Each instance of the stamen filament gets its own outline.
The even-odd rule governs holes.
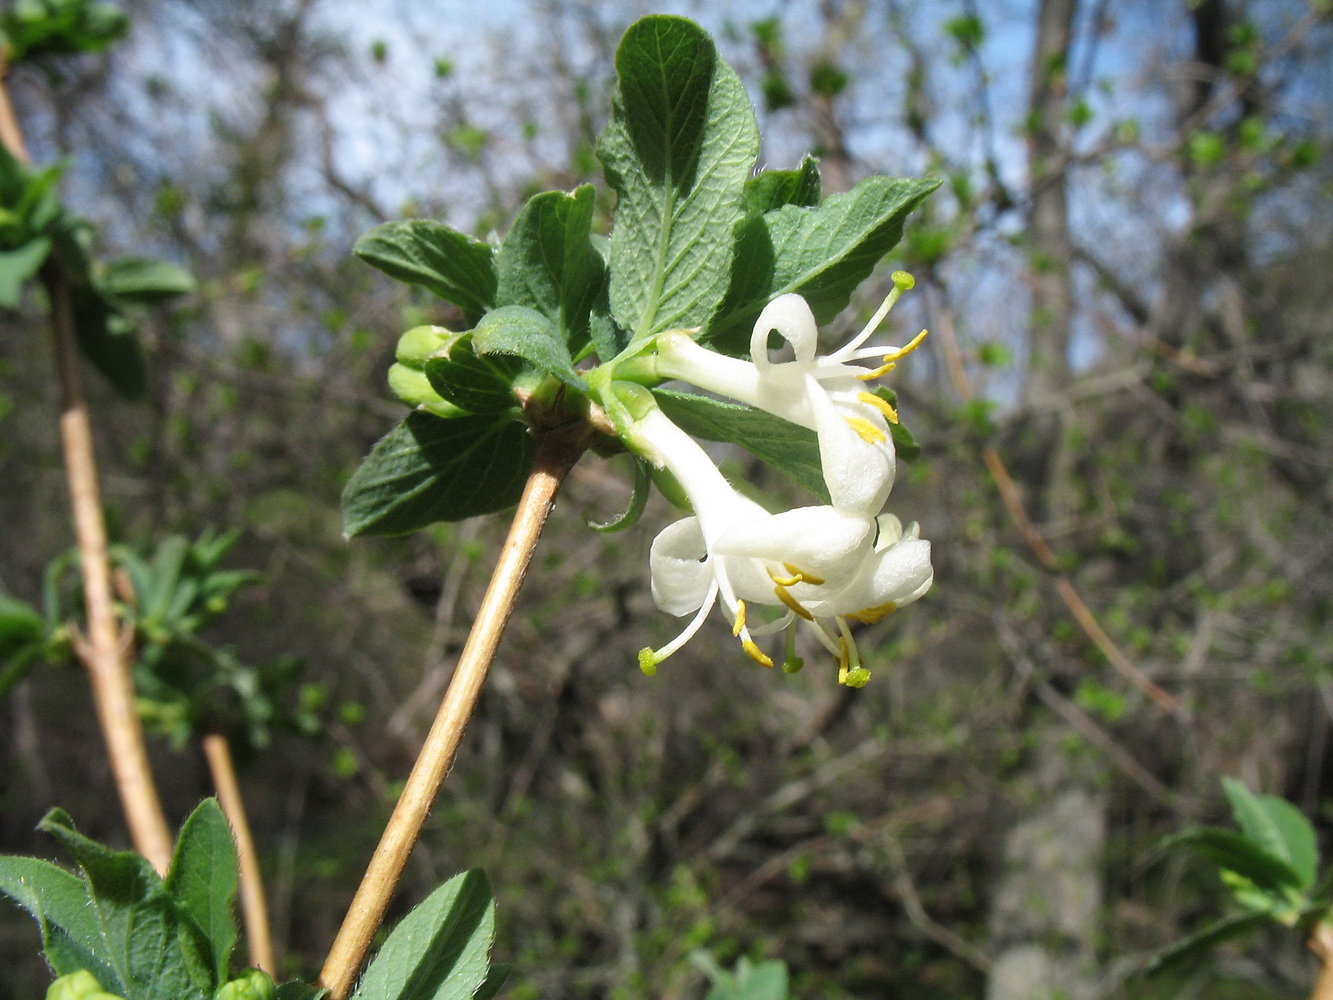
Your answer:
[[[788,572],[800,578],[800,582],[804,582],[816,586],[823,585],[826,581],[822,578],[816,576],[806,571],[801,570],[789,563],[784,562],[782,565]]]
[[[782,584],[775,584],[775,593],[779,600],[787,607],[796,614],[808,621],[813,621],[815,616],[803,606],[794,598],[790,594]]]

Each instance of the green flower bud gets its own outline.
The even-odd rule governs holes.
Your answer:
[[[215,1000],[274,1000],[276,989],[274,981],[267,973],[257,969],[248,969],[237,978],[221,986],[215,995]]]
[[[401,363],[394,363],[388,371],[388,382],[391,389],[398,398],[409,406],[423,408],[441,417],[450,418],[465,415],[465,411],[444,400],[431,386],[425,374],[419,369],[410,367]]]
[[[402,334],[397,345],[396,360],[407,367],[418,370],[422,368],[426,359],[459,335],[443,327],[426,325],[413,328]]]
[[[49,986],[46,995],[46,1000],[122,1000],[124,999],[104,991],[95,977],[85,969],[59,977]]]

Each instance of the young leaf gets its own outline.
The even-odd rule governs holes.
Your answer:
[[[38,827],[53,835],[75,856],[87,879],[94,913],[104,942],[100,949],[118,982],[113,990],[128,1000],[154,1000],[166,996],[178,1000],[209,1000],[218,982],[203,957],[205,945],[195,929],[182,922],[172,899],[167,896],[162,882],[146,859],[129,851],[114,851],[80,834],[63,810],[51,810]],[[105,990],[113,987],[103,981]]]
[[[519,359],[501,354],[484,357],[476,353],[473,334],[462,334],[424,362],[424,373],[431,389],[447,403],[472,414],[497,414],[515,408],[518,402],[514,393],[514,380],[523,369]]]
[[[131,330],[113,331],[115,311],[105,297],[90,287],[76,289],[73,295],[73,313],[75,337],[82,354],[108,381],[123,398],[133,401],[142,398],[147,388],[146,366],[138,340]]]
[[[1244,835],[1269,854],[1288,864],[1298,876],[1297,888],[1304,892],[1312,888],[1316,880],[1317,850],[1314,829],[1300,810],[1284,799],[1268,795],[1254,796],[1242,783],[1230,778],[1223,778],[1222,783],[1237,823]]]
[[[745,183],[745,199],[747,208],[752,212],[761,214],[773,211],[785,205],[808,207],[818,206],[821,196],[822,188],[817,159],[807,154],[797,170],[780,170],[764,171]]]
[[[816,209],[787,205],[762,217],[762,226],[750,220],[742,230],[733,283],[726,302],[703,337],[734,353],[747,349],[750,330],[761,308],[775,296],[794,291],[806,298],[819,323],[828,322],[847,305],[855,288],[870,274],[883,256],[899,242],[906,217],[938,185],[939,181],[910,181],[877,176],[861,181],[849,192],[831,197]]]
[[[211,798],[204,800],[187,819],[181,829],[171,868],[166,879],[166,888],[184,914],[192,919],[210,945],[214,974],[219,983],[228,979],[231,952],[236,940],[234,908],[238,884],[238,870],[235,846],[227,820],[216,800]]]
[[[105,985],[117,982],[104,953],[105,941],[90,900],[85,881],[49,862],[33,858],[0,857],[0,892],[8,896],[37,920],[42,934],[44,954],[58,976],[87,968]]]
[[[1223,942],[1247,933],[1263,925],[1269,919],[1266,914],[1246,913],[1227,917],[1166,948],[1152,959],[1145,970],[1148,975],[1155,975],[1201,956]]]
[[[494,906],[486,877],[480,870],[472,870],[454,877],[433,892],[395,927],[367,970],[351,1000],[471,1000],[487,979],[490,949],[494,933]]]
[[[1161,845],[1168,848],[1183,845],[1192,848],[1222,868],[1240,875],[1254,883],[1255,887],[1279,905],[1285,902],[1285,889],[1299,887],[1301,878],[1285,860],[1270,853],[1250,838],[1230,830],[1206,827],[1187,830],[1165,839]]]
[[[164,261],[145,258],[125,258],[108,264],[101,275],[98,283],[102,291],[116,299],[135,304],[149,306],[158,304],[179,296],[192,293],[196,287],[195,279],[188,271]]]
[[[421,286],[461,308],[473,323],[495,303],[497,281],[490,246],[440,223],[429,220],[410,220],[384,224],[362,235],[354,245],[353,252],[363,260],[397,280]]]
[[[438,521],[457,520],[502,509],[518,501],[531,465],[532,443],[525,426],[506,415],[460,417],[449,421],[421,412],[411,414],[379,442],[350,479],[342,495],[344,529],[348,536],[405,534]]]
[[[17,308],[21,300],[23,286],[27,280],[35,275],[51,251],[51,239],[39,236],[15,249],[0,252],[0,306],[12,309]]]
[[[531,198],[516,218],[496,258],[498,281],[496,300],[497,306],[516,305],[534,308],[553,323],[569,353],[577,353],[589,340],[589,313],[605,281],[605,266],[590,237],[594,205],[594,188],[584,184],[568,195],[558,191],[545,191]]]
[[[678,17],[649,16],[631,25],[622,39],[615,58],[618,79],[610,122],[597,143],[609,185],[617,192],[617,217],[611,240],[610,302],[613,316],[636,340],[667,329],[703,325],[723,301],[730,281],[736,227],[745,216],[743,186],[759,149],[758,128],[745,90],[734,72],[718,57],[710,37],[694,23]]]
[[[487,313],[477,325],[473,333],[472,346],[478,355],[505,354],[522,358],[543,374],[552,374],[576,390],[587,391],[587,385],[576,371],[566,343],[546,316],[536,310],[518,305],[506,305]]]
[[[814,432],[752,407],[719,401],[695,394],[658,389],[653,392],[665,414],[688,434],[709,440],[730,442],[744,447],[757,457],[783,472],[824,503],[829,503],[829,495],[824,480],[817,439]]]

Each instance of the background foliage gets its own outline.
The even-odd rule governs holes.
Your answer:
[[[891,261],[919,278],[896,312],[898,342],[924,324],[934,332],[893,383],[925,456],[902,475],[892,506],[935,543],[936,587],[922,604],[860,633],[877,679],[857,693],[753,668],[718,624],[648,681],[634,667],[636,650],[672,629],[647,596],[646,544],[670,513],[658,500],[630,533],[602,537],[583,528],[625,508],[628,467],[589,459],[575,471],[394,918],[452,873],[480,866],[497,889],[497,956],[517,966],[506,996],[695,997],[709,989],[690,953],[787,961],[795,996],[1001,997],[1017,955],[1043,962],[1074,996],[1300,996],[1313,968],[1296,939],[1242,938],[1200,965],[1145,983],[1134,974],[1161,945],[1222,915],[1226,893],[1187,853],[1150,854],[1161,835],[1227,816],[1219,774],[1289,797],[1325,832],[1330,686],[1328,266],[1330,24],[1300,0],[979,5],[948,0],[663,5],[705,23],[760,110],[761,164],[792,169],[813,145],[830,194],[871,173],[943,178]],[[424,322],[465,329],[465,314],[387,280],[349,254],[359,233],[409,214],[503,235],[534,188],[592,183],[594,228],[605,223],[611,197],[591,154],[609,105],[614,45],[635,5],[535,1],[498,6],[482,25],[449,4],[135,0],[128,38],[109,54],[15,71],[9,80],[38,164],[72,154],[61,184],[70,207],[97,223],[105,259],[146,252],[178,261],[199,277],[198,293],[138,324],[147,360],[145,402],[128,403],[90,375],[107,498],[117,539],[133,546],[214,526],[243,530],[224,563],[262,572],[207,634],[246,663],[304,662],[291,708],[324,719],[323,741],[277,732],[243,775],[272,897],[279,951],[306,974],[318,965],[443,687],[496,551],[501,525],[478,519],[395,540],[343,541],[337,499],[350,470],[402,412],[383,383],[400,331]],[[36,823],[57,802],[98,840],[121,836],[96,733],[76,670],[45,665],[0,703],[0,851],[51,855]],[[54,427],[55,390],[43,332],[24,312],[5,312],[0,347],[0,590],[40,606],[43,567],[70,544]],[[6,907],[0,927],[0,994],[35,997],[46,981],[28,919]],[[1167,711],[1088,639],[1059,597],[1063,572],[1124,657],[1181,704]],[[174,821],[209,790],[203,764],[162,741],[155,764]],[[1043,566],[999,501],[985,462],[987,447],[1003,457],[1056,562]],[[878,300],[868,287],[846,328]]]

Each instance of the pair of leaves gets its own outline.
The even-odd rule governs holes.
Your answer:
[[[819,205],[820,186],[814,161],[807,158],[798,170],[766,173],[748,180],[758,149],[758,128],[746,92],[702,28],[682,18],[653,15],[630,26],[616,54],[618,81],[611,121],[597,144],[608,181],[617,194],[616,221],[610,244],[610,304],[614,318],[638,340],[671,328],[704,327],[702,339],[731,354],[746,351],[750,328],[765,304],[781,293],[804,294],[819,322],[826,322],[848,305],[852,293],[900,238],[905,218],[939,183],[872,177]]]
[[[1302,924],[1328,913],[1329,901],[1311,898],[1317,881],[1318,857],[1315,832],[1301,811],[1281,797],[1251,794],[1242,783],[1226,777],[1222,784],[1239,831],[1206,826],[1187,830],[1166,839],[1162,847],[1188,846],[1216,865],[1241,911],[1209,926],[1165,950],[1155,958],[1148,971],[1155,972],[1198,956],[1218,945],[1273,920],[1290,925]]]
[[[55,836],[79,863],[82,878],[39,858],[0,857],[0,888],[39,922],[46,958],[58,976],[85,969],[93,974],[105,990],[131,1000],[210,1000],[218,986],[226,980],[236,936],[233,907],[237,889],[237,862],[229,828],[217,802],[209,798],[199,806],[183,825],[171,867],[164,881],[139,854],[109,849],[79,833],[66,813],[53,809],[39,827]]]

